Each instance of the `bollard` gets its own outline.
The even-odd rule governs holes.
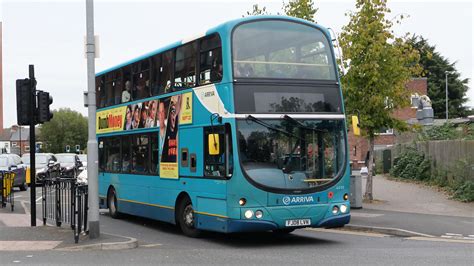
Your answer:
[[[361,209],[362,207],[362,180],[361,175],[351,175],[350,178],[350,200],[351,208],[354,209]]]

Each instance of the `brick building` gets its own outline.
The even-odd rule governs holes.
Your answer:
[[[368,144],[368,140],[362,137],[358,137],[354,136],[352,131],[348,131],[348,138],[350,158],[354,169],[358,169],[364,165],[369,146]],[[382,149],[394,145],[397,141],[397,133],[392,129],[387,129],[378,134],[375,140],[375,150]],[[415,78],[408,82],[406,86],[412,95],[418,94],[419,95],[427,95],[427,78]],[[405,108],[394,111],[393,115],[397,118],[408,122],[409,124],[413,124],[417,123],[416,114],[417,108],[409,106]]]

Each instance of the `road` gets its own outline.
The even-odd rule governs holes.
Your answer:
[[[194,239],[183,236],[173,225],[136,217],[126,216],[121,219],[112,219],[105,211],[100,215],[101,231],[114,234],[118,234],[138,238],[140,246],[136,249],[117,251],[89,251],[71,252],[57,251],[29,252],[0,252],[1,264],[8,264],[133,264],[199,264],[214,265],[219,264],[240,265],[244,264],[309,265],[329,264],[364,265],[471,265],[474,260],[474,244],[418,240],[364,233],[333,231],[298,230],[288,236],[279,236],[269,233],[254,233],[229,235],[210,233],[203,238]],[[17,193],[17,202],[28,199],[25,192]]]

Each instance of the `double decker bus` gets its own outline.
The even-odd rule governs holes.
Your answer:
[[[99,192],[101,208],[108,208],[112,218],[125,213],[177,224],[187,236],[196,237],[204,230],[221,232],[266,231],[288,233],[298,228],[311,227],[338,227],[348,223],[350,219],[348,198],[350,173],[348,159],[345,115],[335,56],[328,31],[321,26],[299,19],[280,16],[258,16],[234,20],[211,29],[195,38],[183,40],[97,74],[96,79],[97,104],[96,125],[99,147]]]

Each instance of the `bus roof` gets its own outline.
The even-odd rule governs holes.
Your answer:
[[[286,16],[268,15],[261,15],[257,16],[250,16],[242,18],[231,20],[223,23],[215,27],[209,29],[204,33],[192,36],[192,37],[183,39],[170,44],[130,60],[126,61],[125,62],[96,73],[96,76],[98,76],[120,68],[127,65],[134,63],[146,58],[160,53],[177,47],[185,43],[190,42],[196,39],[218,32],[221,36],[222,39],[225,39],[227,34],[230,35],[233,28],[239,24],[243,22],[251,21],[266,20],[270,19],[281,20],[293,21],[314,26],[320,29],[328,38],[330,40],[331,38],[328,30],[320,25],[302,19],[291,17]]]

